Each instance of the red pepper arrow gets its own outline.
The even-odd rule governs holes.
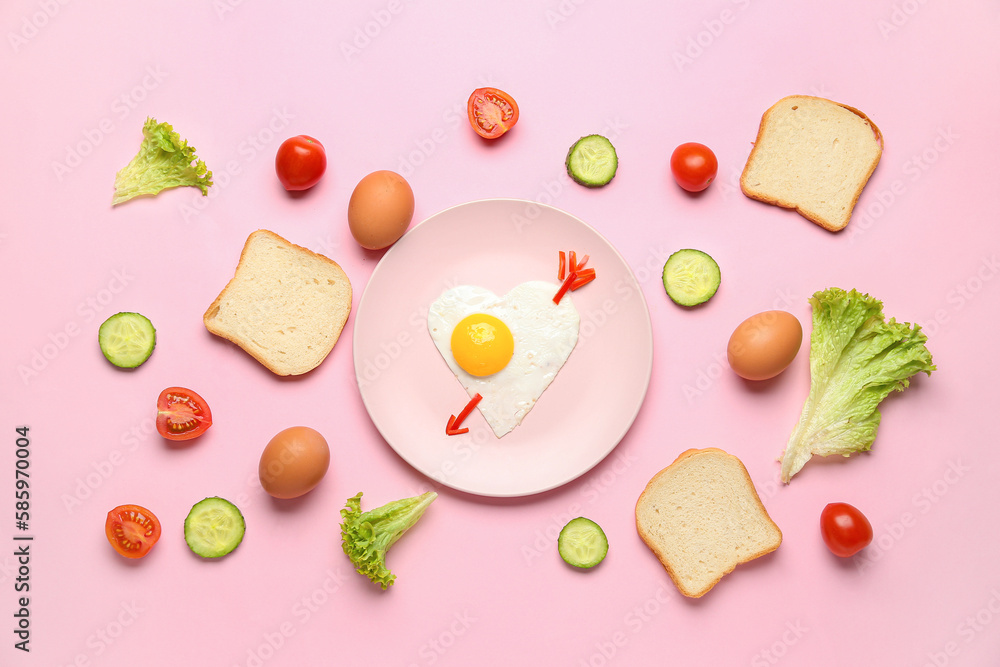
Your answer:
[[[457,417],[453,415],[450,416],[446,429],[446,434],[450,436],[463,434],[469,432],[469,427],[461,428],[461,425],[476,406],[483,398],[478,392],[467,404]]]

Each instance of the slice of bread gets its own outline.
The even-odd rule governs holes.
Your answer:
[[[681,593],[696,599],[711,590],[719,580],[737,566],[776,550],[782,540],[781,531],[768,515],[742,462],[736,457],[716,448],[688,450],[652,478],[638,499],[635,510],[637,531],[642,539],[656,555]]]
[[[204,314],[204,323],[209,332],[234,342],[271,371],[282,376],[303,374],[317,367],[334,347],[348,318],[352,305],[352,288],[347,275],[335,261],[289,242],[271,231],[259,230],[252,233],[246,241],[233,277]]]
[[[866,115],[854,108],[822,98],[807,96],[790,96],[782,99],[764,113],[754,145],[740,179],[741,190],[750,198],[782,207],[794,209],[803,216],[830,231],[839,231],[848,224],[854,207],[865,185],[879,162],[883,147],[882,133]]]

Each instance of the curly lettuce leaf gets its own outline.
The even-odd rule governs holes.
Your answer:
[[[138,196],[146,195],[153,196],[166,189],[183,186],[198,187],[205,196],[212,183],[212,173],[203,161],[197,158],[196,149],[179,136],[168,123],[158,123],[154,118],[147,118],[143,128],[143,140],[139,151],[129,164],[116,174],[112,204],[117,205]]]
[[[387,551],[402,535],[420,519],[426,509],[437,496],[436,492],[428,492],[415,497],[394,501],[377,508],[362,513],[360,506],[361,492],[347,500],[346,507],[340,511],[344,520],[341,525],[343,549],[359,572],[381,586],[384,591],[396,578],[387,567],[385,561]]]
[[[781,480],[787,484],[813,455],[849,455],[872,448],[881,417],[878,406],[891,391],[903,391],[909,384],[909,378],[922,371],[928,375],[936,369],[926,345],[927,338],[918,325],[884,319],[882,302],[855,290],[848,292],[838,288],[831,288],[814,294],[810,300],[813,310],[813,324],[810,353],[811,385],[802,413],[781,458]]]

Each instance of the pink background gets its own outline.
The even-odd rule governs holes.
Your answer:
[[[0,469],[0,665],[403,665],[985,665],[1000,659],[1000,556],[996,370],[997,277],[998,15],[992,2],[856,1],[830,4],[733,1],[628,4],[572,0],[520,3],[375,1],[280,4],[233,0],[76,3],[53,0],[8,0],[0,10],[4,213],[0,226],[4,327]],[[648,301],[655,341],[654,370],[644,406],[628,435],[605,461],[577,481],[539,496],[493,501],[438,488],[396,456],[375,430],[359,398],[351,350],[354,314],[333,354],[309,376],[284,381],[202,327],[201,315],[231,275],[245,236],[261,226],[338,260],[355,285],[355,306],[381,254],[360,250],[346,226],[347,200],[360,177],[383,167],[403,173],[415,190],[418,221],[454,204],[496,196],[538,200],[579,216],[607,237],[630,263]],[[809,328],[808,295],[830,286],[855,287],[883,299],[888,315],[924,324],[939,372],[886,401],[874,452],[840,463],[810,463],[788,487],[778,487],[776,462],[808,391],[807,354],[774,382],[749,386],[730,373],[723,356],[729,333],[748,315],[774,307],[790,310]],[[682,598],[635,532],[632,506],[648,479],[688,447],[720,446],[742,458],[785,539],[776,553],[735,571],[699,602]],[[835,236],[791,213],[745,199],[736,184],[764,109],[792,93],[820,94],[869,113],[885,134],[886,151],[846,230]],[[397,585],[383,593],[353,571],[339,547],[338,510],[359,489],[370,507],[430,488],[441,493],[420,523],[388,555]],[[135,154],[147,114],[174,125],[216,174],[210,198],[186,188],[111,209],[113,175]],[[332,444],[332,469],[320,487],[299,502],[272,502],[255,479],[258,455],[273,433],[300,422],[321,430]],[[32,429],[31,654],[14,650],[14,428]],[[229,497],[244,509],[249,531],[236,553],[204,563],[187,550],[180,527],[191,505],[208,494]],[[667,254],[684,246],[704,249],[722,265],[723,286],[706,308],[684,312],[666,299],[658,277]],[[99,322],[122,309],[144,312],[159,329],[159,343],[150,361],[134,372],[120,372],[103,360],[95,339]],[[188,447],[171,447],[152,432],[155,396],[172,384],[194,387],[210,402],[217,424]],[[273,157],[280,140],[303,132],[323,140],[331,161],[324,181],[303,197],[287,197],[273,174]],[[148,558],[128,563],[109,548],[101,528],[108,509],[131,501],[155,511],[165,534]],[[818,513],[832,500],[862,507],[876,529],[875,543],[855,559],[837,560],[818,538]],[[521,121],[510,135],[490,146],[476,138],[463,117],[466,98],[481,84],[507,89],[520,102]],[[622,162],[615,181],[591,191],[569,182],[561,162],[574,139],[596,131],[613,139]],[[553,538],[565,521],[582,513],[604,526],[612,548],[594,572],[571,571],[558,558]],[[692,139],[712,146],[721,161],[719,179],[702,197],[687,196],[672,183],[666,165],[673,146]]]

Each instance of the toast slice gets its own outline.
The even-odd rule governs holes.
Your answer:
[[[324,256],[289,242],[272,231],[260,230],[251,233],[245,244],[233,277],[205,313],[203,319],[208,331],[235,343],[274,373],[282,376],[303,374],[317,367],[334,347],[350,314],[352,303],[352,288],[347,275],[337,263]]]
[[[750,198],[796,211],[806,218],[830,231],[838,231],[847,226],[858,198],[881,158],[883,143],[881,132],[866,115],[854,108],[822,98],[807,96],[789,96],[780,100],[764,113],[754,145],[740,179],[741,191]]]
[[[636,526],[640,537],[656,555],[681,593],[696,599],[711,590],[720,579],[739,565],[774,551],[782,541],[781,531],[768,515],[742,462],[736,457],[716,448],[688,450],[650,480],[636,503]]]

